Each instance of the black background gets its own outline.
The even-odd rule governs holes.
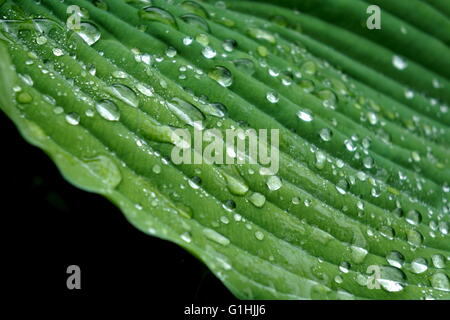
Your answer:
[[[7,255],[2,257],[6,280],[11,284],[10,290],[19,294],[30,293],[43,298],[70,298],[75,295],[91,299],[107,295],[111,296],[136,295],[154,302],[175,301],[193,302],[198,301],[233,301],[234,297],[222,283],[198,260],[184,250],[169,242],[149,236],[134,228],[117,208],[101,196],[81,191],[64,180],[55,165],[43,151],[29,144],[23,139],[14,125],[4,114],[0,112],[0,136],[3,141],[0,167],[3,173],[1,196],[2,227],[4,236],[3,251]],[[72,264],[81,266],[81,290],[68,290],[66,286],[67,267]]]

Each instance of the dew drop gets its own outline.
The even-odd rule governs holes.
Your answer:
[[[408,65],[406,61],[402,58],[398,56],[394,55],[392,59],[392,62],[395,68],[399,70],[402,70],[406,69]]]
[[[190,14],[185,14],[180,16],[180,20],[181,19],[186,23],[199,29],[200,29],[205,32],[210,33],[210,28],[208,24],[205,19],[195,14],[188,13]]]
[[[264,235],[261,231],[256,231],[255,234],[256,239],[261,241],[262,240],[263,240],[265,236]]]
[[[328,128],[324,128],[320,130],[319,135],[322,140],[327,142],[331,140],[332,136],[332,131]]]
[[[211,70],[208,74],[209,77],[217,82],[223,87],[230,87],[233,83],[233,78],[231,73],[227,68],[220,66],[216,66],[215,68]]]
[[[96,104],[96,109],[100,116],[106,120],[111,121],[119,121],[120,117],[120,113],[118,108],[116,104],[110,100],[102,100]]]
[[[400,252],[396,251],[391,251],[386,257],[387,262],[392,266],[401,269],[404,263],[404,257]]]
[[[157,7],[149,6],[148,6],[143,8],[139,11],[139,17],[142,19],[149,21],[155,22],[159,22],[170,26],[178,30],[178,26],[175,19],[171,13],[163,9]]]
[[[118,99],[127,104],[133,107],[137,108],[139,104],[139,100],[136,94],[132,89],[127,86],[120,84],[113,84],[111,87],[111,91],[114,96]]]
[[[66,122],[70,124],[71,125],[75,126],[79,124],[80,122],[80,116],[76,113],[72,112],[72,113],[67,114],[65,118]]]
[[[311,122],[313,119],[313,117],[310,111],[308,110],[300,110],[302,111],[298,111],[297,115],[300,120],[307,122]]]
[[[446,274],[445,274],[441,272],[436,272],[431,278],[431,283],[433,288],[443,291],[449,292],[450,290],[450,283],[449,279]]]
[[[260,193],[256,192],[249,197],[249,201],[255,206],[259,208],[263,207],[265,203],[266,199],[264,195]]]
[[[270,176],[267,181],[267,185],[269,189],[269,190],[274,191],[278,190],[282,187],[282,183],[280,178],[277,176]]]
[[[226,246],[230,244],[230,240],[226,237],[212,229],[206,228],[204,230],[203,228],[203,233],[208,239],[213,241],[221,245]]]
[[[422,218],[421,214],[416,210],[411,210],[406,213],[405,218],[408,223],[412,225],[417,225],[421,222]]]
[[[101,39],[101,34],[99,30],[94,24],[88,22],[84,22],[80,24],[80,28],[75,30],[76,33],[90,46],[91,46]]]
[[[384,289],[389,292],[399,292],[404,289],[406,277],[402,271],[394,267],[382,266],[380,269],[380,278],[376,280],[382,287]]]
[[[217,54],[217,52],[212,48],[208,46],[207,46],[202,49],[202,54],[205,58],[210,59],[214,58]]]
[[[222,45],[225,51],[229,52],[233,52],[237,46],[237,42],[235,40],[231,39],[225,39]]]
[[[269,92],[266,94],[266,98],[270,103],[275,104],[278,102],[279,102],[279,96],[277,92]]]
[[[419,257],[420,258],[416,258],[411,262],[411,266],[412,272],[416,274],[420,274],[424,272],[428,269],[428,265],[427,261],[423,258]]]

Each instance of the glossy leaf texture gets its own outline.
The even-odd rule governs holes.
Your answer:
[[[70,183],[109,198],[123,211],[129,221],[141,231],[179,244],[201,259],[237,297],[245,299],[450,299],[450,252],[449,219],[450,181],[450,112],[450,53],[448,33],[438,30],[450,24],[449,8],[442,2],[409,0],[387,1],[332,0],[310,1],[259,1],[65,0],[0,0],[0,108],[13,120],[26,140],[47,152]],[[262,164],[175,164],[171,158],[176,128],[194,131],[213,129],[224,136],[227,129],[278,129],[280,168],[274,176]],[[383,29],[374,31],[366,29],[367,8],[372,2],[383,7]],[[406,11],[410,1],[417,2],[419,12],[430,18],[425,20]]]

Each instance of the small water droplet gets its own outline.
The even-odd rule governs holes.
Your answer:
[[[256,239],[260,240],[260,241],[264,239],[265,236],[264,235],[261,231],[256,231],[255,234]]]
[[[217,54],[217,52],[211,47],[207,46],[202,49],[202,54],[205,58],[210,59],[214,58]]]
[[[223,45],[222,45],[225,51],[229,52],[233,52],[234,50],[237,46],[237,42],[235,40],[231,39],[226,39],[225,41],[224,39]]]
[[[75,126],[79,124],[80,122],[80,116],[76,113],[72,112],[72,113],[67,114],[65,118],[66,122],[70,124],[71,125]]]
[[[279,102],[279,96],[277,92],[269,92],[266,94],[266,98],[270,103],[274,104]]]
[[[406,213],[405,218],[408,223],[412,225],[417,225],[421,222],[422,218],[421,213],[416,210],[411,210]]]
[[[406,69],[408,65],[406,61],[402,58],[398,56],[394,55],[392,59],[392,62],[395,68],[399,70],[402,70]]]
[[[249,198],[250,202],[257,207],[260,208],[264,206],[266,199],[264,195],[257,192],[254,192]]]
[[[311,111],[307,110],[301,110],[299,111],[298,111],[297,115],[300,120],[307,122],[311,122],[313,119],[313,115],[312,117]]]
[[[328,128],[324,128],[320,130],[319,135],[322,140],[328,142],[326,141],[330,141],[332,137],[332,131]]]
[[[446,274],[445,274],[441,272],[436,272],[431,278],[431,283],[433,288],[443,291],[449,292],[450,290],[450,283],[449,279]]]
[[[213,241],[221,245],[226,246],[230,244],[230,240],[226,237],[212,229],[206,228],[204,230],[203,228],[203,233],[208,239]]]
[[[387,262],[392,266],[400,269],[403,265],[405,260],[403,255],[400,252],[396,251],[391,251],[386,257]]]

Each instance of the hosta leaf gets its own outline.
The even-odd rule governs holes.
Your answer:
[[[450,120],[448,111],[450,80],[448,32],[438,30],[438,25],[449,26],[448,6],[439,1],[417,1],[418,11],[431,19],[424,20],[411,13],[405,13],[407,0],[373,2],[385,8],[382,31],[365,29],[368,2],[355,0],[315,1],[164,1],[0,0],[0,106],[29,142],[47,151],[68,181],[83,189],[103,195],[120,207],[130,222],[143,232],[178,243],[202,260],[237,297],[263,299],[450,299],[449,239]],[[260,164],[177,164],[171,150],[181,142],[173,133],[182,128],[193,134],[201,129],[213,129],[222,134],[228,129],[277,129],[279,133],[279,171],[275,174]]]

